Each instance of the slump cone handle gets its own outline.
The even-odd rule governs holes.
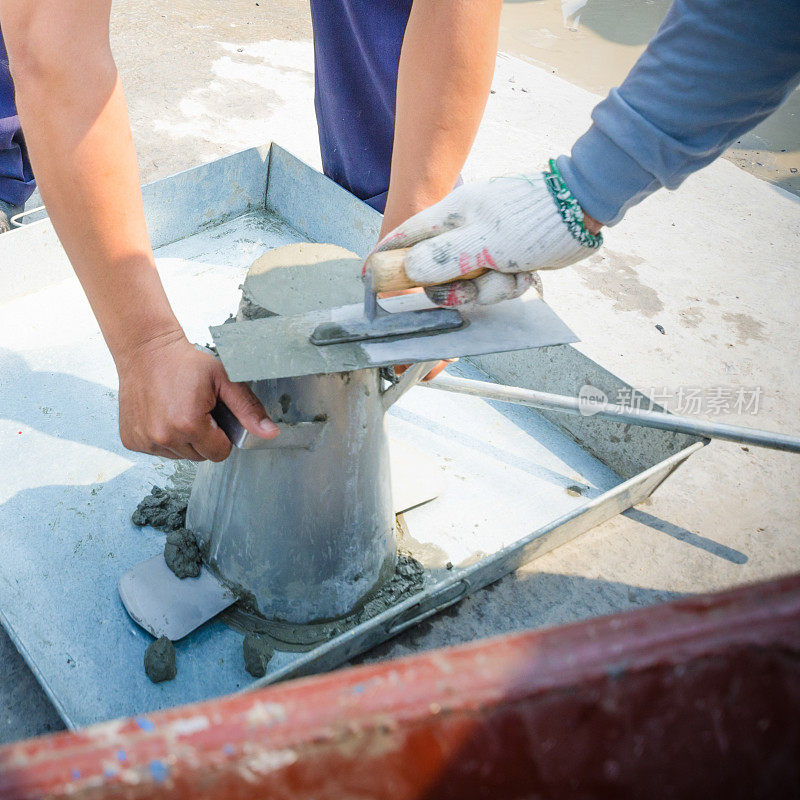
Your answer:
[[[372,287],[374,292],[381,292],[400,291],[425,286],[437,285],[437,283],[448,283],[454,280],[469,279],[477,277],[487,272],[488,268],[477,268],[451,280],[432,283],[417,283],[410,280],[406,274],[404,267],[405,258],[410,248],[392,250],[373,253],[366,261],[365,268],[370,270],[372,274]]]

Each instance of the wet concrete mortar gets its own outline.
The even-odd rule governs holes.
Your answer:
[[[278,619],[267,619],[260,613],[254,597],[240,587],[230,586],[240,599],[220,616],[228,625],[246,635],[243,647],[246,670],[255,677],[262,677],[266,670],[266,664],[274,651],[305,652],[363,623],[422,590],[424,582],[424,566],[403,549],[399,550],[394,574],[357,609],[341,619],[303,624],[293,623]],[[190,465],[181,469],[181,477],[175,486],[153,487],[133,512],[132,521],[139,527],[147,525],[166,532],[165,559],[169,567],[179,578],[196,577],[200,574],[202,558],[193,533],[184,527],[191,484],[188,471],[194,468]],[[256,675],[263,661],[264,672]]]

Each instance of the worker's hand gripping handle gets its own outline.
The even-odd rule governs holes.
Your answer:
[[[438,285],[434,283],[418,283],[411,280],[406,274],[404,265],[406,256],[410,248],[374,252],[367,260],[365,269],[372,272],[372,290],[379,293],[405,290],[430,285]],[[478,277],[488,271],[486,268],[477,268],[462,275],[459,279],[469,279]],[[450,283],[453,279],[444,282]]]

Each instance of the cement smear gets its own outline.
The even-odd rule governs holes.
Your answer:
[[[164,556],[166,564],[177,577],[183,579],[189,577],[199,577],[202,564],[202,556],[193,533],[185,528],[179,528],[168,533],[164,550]]]
[[[243,652],[245,667],[248,673],[255,678],[262,678],[266,673],[268,664],[273,654],[274,650],[270,641],[267,637],[252,633],[248,633],[243,640]]]
[[[166,681],[174,679],[177,673],[175,652],[173,644],[166,636],[162,636],[147,647],[144,658],[144,669],[149,679],[155,683]]]
[[[254,319],[277,314],[289,316],[356,303],[363,299],[363,284],[361,278],[363,261],[357,254],[335,245],[320,243],[295,243],[271,250],[255,261],[249,270],[243,286],[243,301],[240,312],[245,319]]]
[[[185,527],[186,512],[192,487],[197,470],[197,465],[191,461],[171,461],[175,471],[169,476],[165,487],[153,486],[150,493],[139,503],[131,518],[132,522],[139,527],[150,526],[165,533]]]

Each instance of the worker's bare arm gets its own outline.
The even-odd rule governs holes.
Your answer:
[[[110,0],[0,0],[0,18],[15,83],[17,106],[37,180],[51,220],[81,282],[116,363],[120,379],[120,433],[129,448],[170,456],[224,458],[230,445],[208,414],[219,396],[225,399],[249,430],[266,415],[247,388],[229,383],[222,367],[212,357],[197,352],[187,340],[172,311],[157,273],[145,224],[136,158],[123,91],[109,44]]]
[[[496,56],[501,0],[415,0],[411,10],[402,47],[398,72],[395,129],[390,182],[382,234],[389,232],[410,216],[440,200],[452,190],[475,138],[490,90]]]
[[[85,290],[115,359],[124,360],[150,340],[179,338],[182,333],[157,276],[145,225],[136,160],[124,97],[109,44],[108,34],[110,3],[106,0],[0,0],[0,15],[15,84],[17,105],[40,188],[52,221]]]

